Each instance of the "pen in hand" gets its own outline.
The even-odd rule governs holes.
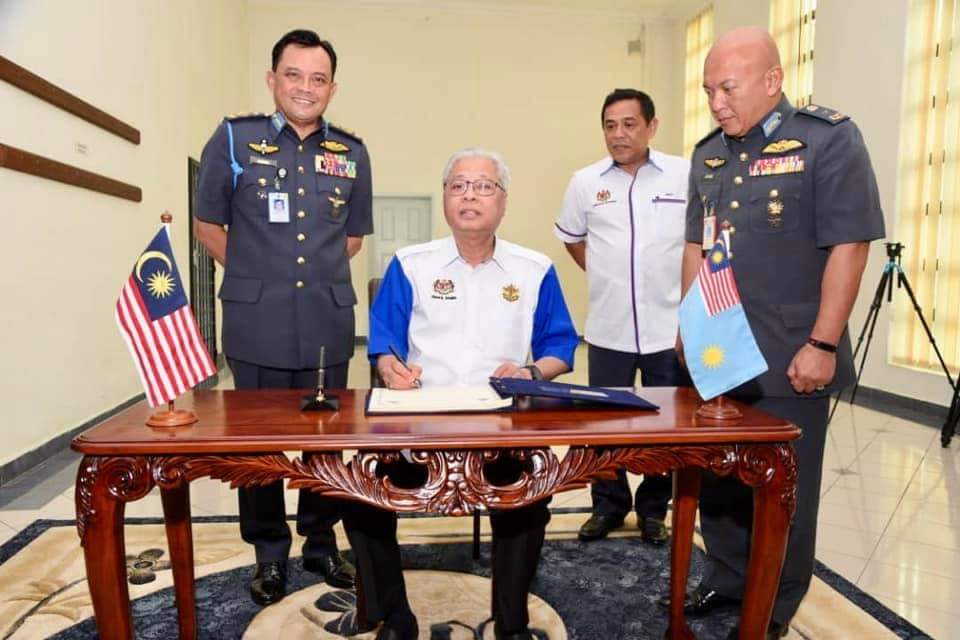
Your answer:
[[[409,366],[404,359],[400,355],[393,345],[390,345],[389,348],[390,353],[394,356],[401,365],[409,372],[413,373],[412,369]],[[421,388],[422,384],[419,378],[416,378],[413,382],[413,386],[416,388]]]

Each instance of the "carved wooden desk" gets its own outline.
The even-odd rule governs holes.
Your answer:
[[[193,409],[200,421],[189,427],[160,430],[143,425],[152,411],[142,402],[88,430],[73,441],[72,448],[84,454],[76,484],[77,522],[98,629],[102,639],[133,638],[126,571],[123,527],[124,503],[144,497],[155,485],[160,487],[170,552],[181,638],[196,638],[192,536],[190,522],[189,481],[206,476],[230,482],[233,487],[263,484],[286,478],[291,488],[304,488],[401,511],[422,511],[461,516],[479,508],[509,508],[531,503],[553,493],[578,488],[623,466],[634,473],[675,472],[670,622],[667,638],[693,638],[682,612],[702,469],[736,477],[754,489],[755,516],[739,638],[761,638],[770,618],[795,501],[796,463],[790,441],[800,436],[796,427],[742,405],[743,418],[732,425],[707,422],[693,415],[700,401],[690,389],[646,388],[643,396],[662,407],[659,413],[611,409],[572,410],[542,400],[510,414],[366,417],[363,410],[365,390],[339,392],[342,407],[338,413],[300,413],[298,391],[197,391],[182,398],[179,407]],[[403,490],[375,476],[377,462],[395,458],[401,449],[411,449],[414,460],[428,467],[427,482],[418,489]],[[483,464],[504,450],[529,461],[532,471],[510,486],[492,486],[483,479]],[[307,463],[282,452],[302,450],[314,452]],[[550,445],[570,445],[567,454],[559,460]],[[340,450],[358,450],[350,464],[344,464]]]

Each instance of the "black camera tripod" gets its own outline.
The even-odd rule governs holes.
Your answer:
[[[857,372],[856,381],[851,391],[850,404],[853,404],[864,367],[885,291],[887,303],[892,303],[894,276],[896,272],[896,287],[905,289],[916,313],[937,356],[953,392],[950,410],[941,431],[941,443],[943,447],[948,447],[960,415],[960,398],[958,398],[958,389],[940,352],[935,339],[926,321],[906,276],[900,264],[902,251],[904,247],[902,243],[885,243],[888,260],[876,289],[875,294],[853,353],[854,362],[863,345],[863,351]],[[828,423],[832,419],[840,400],[839,393],[828,418]]]

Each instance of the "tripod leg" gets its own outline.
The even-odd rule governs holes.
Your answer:
[[[953,379],[938,347],[935,339],[924,317],[905,274],[902,269],[898,271],[898,285],[903,285],[907,292],[914,309],[931,344],[952,389],[956,390],[957,386]]]
[[[878,306],[871,319],[868,333],[856,378],[856,382],[851,391],[850,404],[854,403],[855,398],[858,388],[869,350],[869,347],[873,336],[876,323],[879,316],[879,306]]]
[[[960,418],[960,384],[956,390],[955,390],[947,416],[941,429],[941,444],[942,448],[946,448],[950,445],[952,438],[956,431],[957,423]]]

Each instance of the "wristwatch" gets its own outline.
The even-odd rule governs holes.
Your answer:
[[[544,380],[541,370],[534,364],[530,364],[522,368],[529,370],[531,374],[533,380]]]
[[[812,337],[808,337],[807,343],[815,348],[819,349],[826,352],[833,353],[837,353],[837,345],[833,344],[823,341],[818,340]]]

